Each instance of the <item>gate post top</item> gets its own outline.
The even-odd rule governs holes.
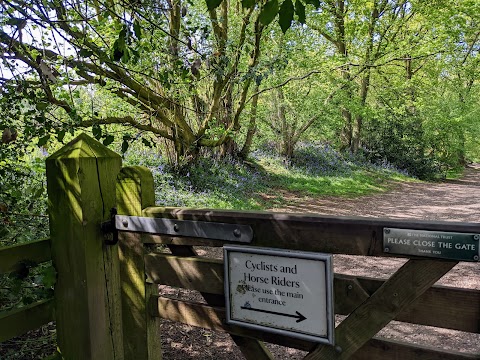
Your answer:
[[[48,157],[46,161],[59,159],[76,158],[121,158],[121,156],[108,148],[96,140],[92,138],[84,133],[82,133],[70,142],[60,149]]]

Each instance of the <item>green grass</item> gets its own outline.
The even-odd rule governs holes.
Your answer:
[[[140,155],[136,154],[126,159],[127,164],[141,164],[150,168],[154,176],[156,192],[156,201],[159,206],[248,210],[263,210],[283,205],[288,201],[279,192],[288,192],[311,197],[328,196],[356,197],[377,192],[383,192],[391,189],[395,181],[412,181],[414,180],[398,172],[364,163],[357,164],[342,159],[333,161],[335,167],[327,168],[328,174],[324,174],[323,168],[313,167],[311,169],[292,166],[287,166],[281,157],[263,155],[244,163],[232,160],[223,160],[204,158],[184,169],[173,169],[158,155],[145,153]],[[324,160],[313,158],[316,164]]]
[[[269,176],[271,180],[270,187],[279,188],[305,195],[312,196],[330,196],[355,197],[366,195],[376,192],[383,192],[392,188],[392,184],[396,181],[415,181],[413,179],[401,174],[395,172],[382,170],[375,171],[366,169],[358,168],[353,170],[347,175],[327,175],[323,176],[315,175],[310,175],[304,172],[292,169],[288,169],[270,165],[264,165],[264,170]]]
[[[446,173],[446,179],[449,180],[457,180],[463,176],[465,168],[461,167],[458,168],[455,168],[447,170]]]

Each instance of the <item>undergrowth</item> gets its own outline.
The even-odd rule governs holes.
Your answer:
[[[353,197],[386,190],[390,187],[391,181],[408,181],[413,180],[406,172],[396,168],[386,162],[375,164],[368,162],[363,156],[348,153],[344,154],[337,151],[327,144],[319,143],[301,144],[290,160],[286,160],[276,154],[267,147],[257,150],[253,155],[258,164],[263,167],[264,171],[269,174],[270,186],[313,196],[338,196]]]
[[[264,205],[256,192],[261,191],[267,186],[267,178],[266,174],[248,165],[232,159],[201,158],[187,168],[175,168],[168,164],[165,159],[152,152],[145,152],[141,154],[128,154],[125,160],[126,164],[147,166],[151,171],[155,182],[156,204],[162,206],[237,209],[263,209]]]
[[[409,180],[408,174],[395,168],[388,163],[372,164],[359,155],[342,154],[326,144],[300,144],[293,158],[288,160],[276,154],[272,146],[266,146],[253,152],[250,161],[242,162],[232,158],[219,160],[213,157],[203,157],[187,168],[176,169],[169,165],[164,158],[150,151],[128,153],[125,159],[126,164],[143,165],[151,169],[155,182],[157,205],[161,206],[261,210],[281,205],[277,198],[273,203],[267,195],[278,194],[279,189],[297,192],[312,196],[330,195],[343,196],[357,196],[387,189],[392,180]]]

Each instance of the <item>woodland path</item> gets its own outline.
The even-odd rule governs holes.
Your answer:
[[[458,180],[449,180],[437,183],[409,183],[403,182],[398,184],[393,191],[360,197],[353,199],[334,197],[311,198],[290,196],[289,205],[284,207],[272,210],[282,212],[316,213],[328,215],[347,216],[379,217],[401,219],[444,220],[449,221],[480,222],[480,163],[467,168],[462,178]]]
[[[480,223],[480,163],[468,167],[461,179],[435,183],[417,182],[399,182],[393,191],[364,196],[353,199],[334,197],[325,197],[315,198],[290,196],[288,200],[289,205],[271,210],[277,212],[316,213],[325,215],[373,217],[381,218],[471,222]],[[378,258],[351,256],[335,256],[335,272],[367,276],[390,276],[404,260],[393,260],[389,258]],[[440,280],[439,284],[478,289],[480,291],[480,263],[462,263]]]
[[[402,219],[460,221],[480,223],[480,164],[469,166],[461,179],[434,183],[399,183],[390,191],[352,199],[335,197],[321,197],[317,198],[298,196],[297,194],[283,193],[289,205],[271,210],[277,212],[312,213],[340,216],[357,216]],[[162,321],[164,335],[163,344],[164,358],[168,360],[195,359],[238,360],[244,358],[226,334],[215,333],[201,329]],[[480,354],[480,335],[422,326],[412,325],[393,321],[377,335],[452,350]],[[335,272],[356,275],[383,278],[387,278],[403,264],[404,260],[392,258],[381,258],[335,255],[334,260]],[[480,290],[480,263],[460,263],[437,283],[443,285],[476,289]],[[276,359],[302,359],[305,353],[292,349],[268,345]],[[188,299],[191,294],[185,293],[179,296]],[[169,289],[161,289],[164,294],[169,293]],[[209,256],[221,255],[208,253]]]

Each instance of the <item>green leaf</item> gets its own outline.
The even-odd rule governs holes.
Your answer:
[[[124,153],[128,150],[129,146],[129,144],[127,140],[125,138],[122,143],[122,145],[121,152]]]
[[[49,104],[46,102],[38,102],[36,105],[36,109],[40,111],[46,110]]]
[[[125,49],[121,58],[121,60],[123,63],[127,63],[130,59],[131,58],[130,53],[128,50],[129,49]]]
[[[47,143],[50,138],[50,134],[49,134],[45,136],[40,138],[38,141],[37,146],[43,146]]]
[[[294,13],[294,9],[293,4],[291,0],[284,0],[280,8],[279,15],[279,24],[281,28],[283,33],[285,33],[290,27],[293,20]]]
[[[139,21],[136,19],[134,22],[133,27],[135,35],[138,40],[140,40],[142,35],[141,27]]]
[[[252,8],[255,4],[255,0],[242,0],[242,7],[248,9]]]
[[[47,288],[51,288],[55,285],[57,276],[57,272],[53,266],[50,266],[42,270],[42,281],[43,285]]]
[[[295,7],[295,13],[296,13],[298,17],[298,21],[303,24],[305,24],[306,20],[305,10],[305,6],[300,0],[296,0]]]
[[[15,199],[20,199],[21,196],[23,196],[23,194],[20,190],[16,189],[13,191],[12,191],[10,195]]]
[[[121,49],[125,49],[127,41],[126,42],[127,34],[127,30],[128,30],[126,26],[124,25],[121,31],[120,31],[118,39],[119,45]]]
[[[34,298],[34,297],[30,295],[26,295],[22,297],[22,302],[24,305],[28,305],[33,303],[35,299]]]
[[[148,139],[142,138],[142,143],[146,146],[150,148],[154,147],[153,146],[153,145]]]
[[[264,25],[266,26],[272,22],[278,13],[279,9],[278,4],[278,0],[270,0],[265,4],[261,10],[259,17],[260,22]]]
[[[33,198],[35,199],[39,199],[42,195],[44,191],[43,185],[42,187],[37,188],[33,194]]]
[[[27,19],[17,18],[9,18],[6,22],[7,25],[14,26],[18,26],[27,21],[25,20]]]
[[[134,49],[130,48],[130,52],[132,55],[131,54],[131,59],[135,65],[137,63],[140,57],[140,55],[138,51]]]
[[[93,55],[93,52],[87,49],[81,49],[79,52],[79,56],[82,57],[89,57]]]
[[[98,140],[100,139],[102,135],[102,131],[99,125],[98,124],[94,124],[92,127],[92,133],[94,137]]]
[[[114,140],[114,136],[112,135],[107,135],[103,141],[103,144],[106,146],[110,145]]]
[[[62,142],[64,138],[66,132],[64,131],[66,130],[61,130],[57,132],[57,140],[60,142]]]
[[[313,5],[317,10],[320,6],[320,0],[305,0],[305,1],[306,4],[310,4]]]
[[[118,61],[122,58],[124,51],[124,50],[120,48],[120,45],[118,40],[117,39],[114,43],[112,50],[112,59],[117,62]]]
[[[112,50],[112,59],[115,61],[119,61],[124,55],[127,50],[126,42],[127,30],[125,26],[124,26],[120,32],[118,37],[116,41],[114,42]]]
[[[205,0],[207,5],[208,10],[213,10],[219,6],[221,4],[222,0]]]

